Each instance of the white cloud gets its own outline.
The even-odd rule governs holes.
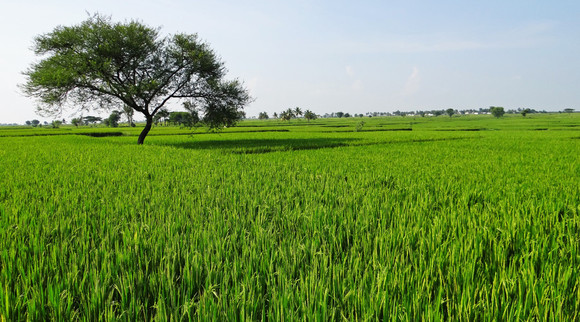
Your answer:
[[[403,96],[409,96],[417,92],[420,86],[421,79],[419,70],[417,66],[414,66],[411,75],[408,77],[402,93]]]
[[[353,77],[354,75],[354,68],[353,70],[352,66],[348,65],[346,67],[345,65],[345,70],[346,74],[350,77]]]

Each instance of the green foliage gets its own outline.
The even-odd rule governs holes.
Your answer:
[[[265,112],[260,112],[258,118],[261,120],[269,119],[269,117],[267,113]]]
[[[493,116],[497,118],[498,118],[502,117],[505,113],[505,111],[503,107],[492,107],[494,106],[490,107],[490,111]]]
[[[524,117],[527,117],[525,116],[531,112],[532,111],[528,108],[521,110],[520,114]]]
[[[23,86],[24,92],[29,96],[37,98],[40,104],[38,108],[39,112],[50,115],[60,113],[67,101],[74,108],[84,110],[126,105],[145,116],[147,123],[138,139],[138,143],[142,144],[152,125],[154,117],[169,100],[186,100],[203,110],[203,121],[213,129],[233,125],[243,117],[243,106],[251,100],[246,90],[238,80],[224,80],[227,71],[217,55],[195,35],[182,34],[160,37],[158,29],[149,27],[139,22],[113,23],[110,18],[94,15],[79,25],[68,27],[57,27],[50,33],[36,37],[34,47],[35,54],[45,56],[26,71],[27,81]]]
[[[279,114],[280,119],[284,121],[290,121],[291,119],[296,117],[295,111],[294,110],[289,108],[290,109],[288,109],[284,111]]]
[[[170,112],[165,108],[163,108],[158,111],[158,113],[154,116],[154,120],[155,124],[158,124],[160,122],[165,123],[169,120],[170,114]]]
[[[196,117],[198,116],[189,112],[170,112],[169,115],[169,122],[174,125],[185,126],[190,127],[190,128],[194,126],[199,122],[199,118]]]
[[[296,117],[299,117],[303,115],[303,113],[301,109],[302,108],[297,107],[294,109],[294,113]]]
[[[318,117],[315,113],[310,110],[306,110],[304,113],[304,118],[308,120],[309,121],[317,119]]]
[[[449,108],[446,110],[446,114],[450,117],[451,117],[455,114],[455,110],[451,108]]]
[[[131,145],[141,129],[121,128],[125,136],[96,138],[73,133],[121,131],[107,128],[0,129],[0,317],[6,321],[131,320],[405,320],[492,321],[546,320],[575,321],[580,310],[578,238],[580,234],[580,168],[577,123],[580,114],[538,116],[533,118],[509,117],[495,120],[488,117],[418,118],[411,131],[400,130],[409,120],[379,117],[365,119],[365,132],[351,131],[361,119],[323,119],[313,122],[244,121],[235,128],[191,137],[180,127],[159,127],[146,146]]]
[[[82,118],[74,118],[71,120],[71,124],[75,126],[75,127],[79,127],[78,126],[83,124]]]
[[[127,124],[132,127],[136,126],[135,125],[133,121],[134,111],[131,107],[127,105],[123,105],[123,108],[122,113],[124,114],[127,119]]]
[[[82,119],[85,125],[89,125],[90,124],[94,125],[99,122],[103,121],[104,120],[100,117],[94,116],[89,116],[91,115],[83,117],[82,118]]]
[[[112,111],[109,117],[104,120],[103,121],[103,122],[106,126],[115,128],[119,126],[119,122],[121,118],[121,115],[119,111]]]
[[[55,129],[60,127],[63,123],[61,120],[53,120],[51,123],[52,128],[56,128]]]

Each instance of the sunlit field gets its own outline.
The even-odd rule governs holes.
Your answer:
[[[246,121],[217,133],[174,126],[155,126],[141,147],[136,144],[140,128],[120,127],[0,128],[0,320],[263,320],[520,320],[577,320],[580,305],[580,113],[495,117],[489,116],[389,117],[276,121]]]

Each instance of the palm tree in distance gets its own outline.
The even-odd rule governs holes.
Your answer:
[[[296,117],[302,116],[303,114],[302,110],[298,107],[297,106],[294,110],[294,113]]]

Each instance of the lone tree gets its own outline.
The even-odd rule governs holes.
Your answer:
[[[505,111],[503,107],[492,107],[494,106],[490,107],[490,111],[494,117],[498,118],[502,117],[505,113]]]
[[[85,125],[89,125],[90,124],[94,125],[95,123],[103,121],[101,117],[91,116],[90,115],[82,118],[83,122],[84,120]]]
[[[309,123],[311,120],[315,120],[317,117],[317,115],[313,112],[309,110],[307,110],[304,112],[304,116],[308,121]]]
[[[123,109],[122,113],[126,116],[129,128],[130,127],[134,127],[135,125],[133,121],[134,112],[135,110],[131,108],[131,107],[127,105],[123,105]]]
[[[531,112],[529,108],[524,108],[526,109],[521,110],[520,114],[524,117]]]
[[[95,14],[80,24],[72,27],[57,27],[52,32],[36,37],[34,45],[35,54],[43,57],[39,62],[34,64],[24,73],[28,81],[21,86],[26,95],[37,98],[39,102],[38,111],[41,115],[59,115],[68,105],[83,110],[92,110],[121,108],[123,104],[144,115],[146,124],[138,139],[138,144],[142,144],[151,128],[155,116],[168,101],[173,99],[188,101],[203,113],[202,121],[211,128],[219,128],[233,125],[243,117],[243,107],[252,99],[239,80],[224,80],[227,71],[217,55],[195,34],[178,34],[161,37],[158,28],[152,28],[136,21],[115,24],[110,18]]]
[[[58,128],[64,123],[60,120],[53,120],[51,123],[52,128]]]
[[[455,110],[451,108],[449,108],[446,110],[446,114],[450,117],[451,117],[455,114]]]
[[[115,127],[115,128],[119,126],[119,122],[121,118],[121,113],[118,111],[112,111],[109,117],[103,120],[104,124],[109,127]]]
[[[302,116],[303,114],[302,109],[301,111],[300,107],[296,107],[294,110],[294,115],[295,113],[296,117]]]
[[[72,123],[75,127],[79,127],[77,126],[82,125],[83,121],[82,122],[82,117],[78,118],[73,118],[71,121],[71,125]]]

